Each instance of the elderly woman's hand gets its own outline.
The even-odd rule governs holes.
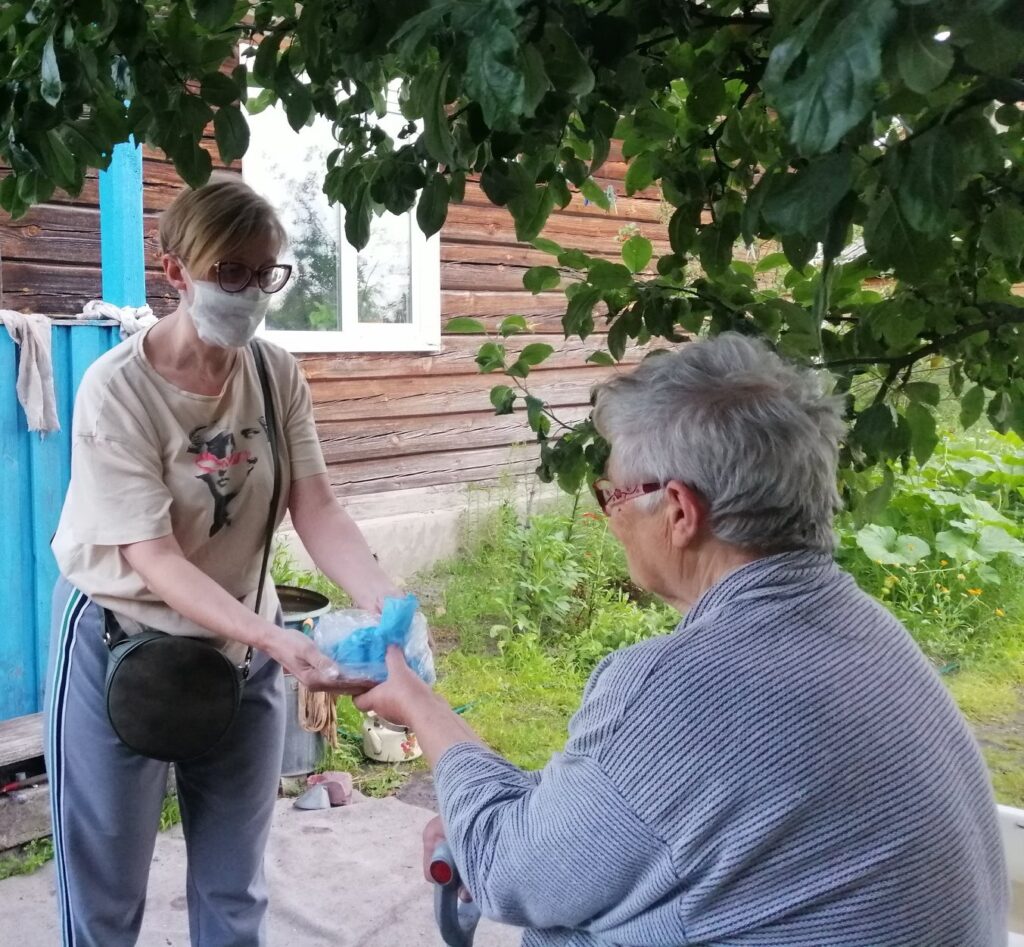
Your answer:
[[[386,661],[388,675],[387,680],[353,700],[356,708],[365,713],[371,711],[389,722],[411,726],[417,705],[433,701],[432,689],[408,667],[402,649],[392,644],[387,650]]]
[[[430,868],[436,849],[440,843],[446,841],[446,833],[441,816],[435,816],[425,827],[422,834],[423,842],[423,862],[424,876],[428,882],[434,882],[430,872]],[[458,893],[460,900],[467,902],[472,901],[472,895],[464,885],[460,885]]]

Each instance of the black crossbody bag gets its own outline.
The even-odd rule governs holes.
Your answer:
[[[218,746],[237,716],[253,656],[251,645],[241,666],[236,666],[207,639],[168,634],[150,628],[133,635],[126,634],[111,611],[104,608],[104,640],[109,650],[105,689],[107,715],[118,738],[136,753],[163,761],[180,762],[198,758]],[[266,428],[272,456],[273,482],[255,610],[260,612],[281,488],[281,476],[276,415],[264,358],[257,341],[250,344],[261,385]]]

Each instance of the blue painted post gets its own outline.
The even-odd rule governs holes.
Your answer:
[[[143,192],[141,148],[132,141],[115,146],[109,169],[99,174],[102,293],[105,300],[120,306],[140,306],[146,303],[144,246],[143,239]]]

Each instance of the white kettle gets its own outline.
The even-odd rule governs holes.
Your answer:
[[[415,735],[407,727],[389,722],[377,716],[374,712],[370,711],[364,717],[362,726],[363,736],[363,751],[365,756],[376,761],[393,763],[410,761],[421,756],[422,752]]]

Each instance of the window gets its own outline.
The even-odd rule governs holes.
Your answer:
[[[336,148],[329,122],[319,119],[296,134],[288,125],[283,108],[279,104],[249,117],[251,142],[243,161],[243,178],[275,205],[290,236],[290,246],[281,259],[294,265],[290,284],[273,298],[262,332],[291,351],[300,353],[434,351],[440,350],[440,238],[424,238],[411,212],[398,216],[386,213],[373,219],[369,244],[358,252],[344,238],[344,209],[340,204],[331,207],[321,189],[328,154]],[[395,109],[378,122],[394,138],[405,122]]]

